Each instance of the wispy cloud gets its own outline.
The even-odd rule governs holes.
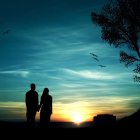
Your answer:
[[[82,78],[94,79],[103,80],[110,80],[116,78],[114,75],[107,73],[100,72],[87,70],[74,70],[65,68],[61,69],[66,73],[71,75],[83,77]]]
[[[21,70],[11,70],[7,71],[0,71],[0,74],[5,74],[14,75],[18,76],[17,75],[25,78],[29,76],[30,72],[29,71]]]
[[[25,108],[25,103],[23,102],[14,102],[8,101],[6,102],[0,102],[0,108],[10,108],[8,109],[15,108],[20,108],[18,109],[22,108]]]
[[[25,107],[25,103],[23,102],[14,102],[8,101],[6,102],[0,102],[0,119],[3,120],[12,120],[25,119],[26,113]]]

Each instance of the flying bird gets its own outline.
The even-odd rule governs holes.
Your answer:
[[[95,59],[97,61],[99,61],[99,59],[95,57],[92,58]]]
[[[93,55],[91,56],[98,57],[96,54],[92,53],[89,54]]]
[[[89,53],[93,56],[91,57],[97,61],[99,61],[98,56],[96,54],[92,53]],[[107,67],[104,65],[100,65],[102,64],[98,65],[98,66],[103,67]]]
[[[101,65],[97,65],[101,67],[105,67],[107,66]]]
[[[98,56],[95,54],[93,53],[89,53],[93,56],[93,60],[94,59],[97,61],[99,61]]]
[[[12,30],[8,29],[7,30],[3,32],[3,34],[7,34]]]

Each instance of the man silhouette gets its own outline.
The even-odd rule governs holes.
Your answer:
[[[34,83],[33,82],[30,86],[31,90],[29,90],[26,94],[25,100],[26,104],[26,109],[27,113],[26,111],[27,122],[29,126],[34,126],[35,124],[35,119],[36,113],[38,110],[38,94],[35,90],[36,87]]]

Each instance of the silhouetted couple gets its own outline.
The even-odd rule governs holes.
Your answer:
[[[27,114],[26,112],[27,121],[28,125],[32,127],[36,126],[35,125],[35,118],[37,111],[39,112],[40,110],[40,126],[43,127],[47,127],[49,125],[50,119],[52,112],[52,97],[53,96],[49,95],[49,90],[48,88],[44,88],[44,90],[41,97],[40,104],[39,103],[38,94],[35,90],[35,88],[36,88],[34,83],[33,82],[30,86],[31,90],[29,90],[26,94],[25,100],[26,104]]]

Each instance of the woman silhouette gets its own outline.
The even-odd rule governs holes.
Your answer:
[[[41,111],[40,112],[40,122],[41,126],[45,127],[49,125],[50,119],[52,112],[52,97],[53,96],[49,95],[49,89],[48,88],[44,88],[44,90],[41,97],[40,104]]]

